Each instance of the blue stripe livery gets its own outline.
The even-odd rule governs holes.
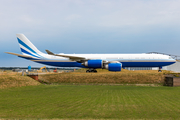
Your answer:
[[[22,48],[21,49],[22,52],[35,57],[39,58],[41,58],[30,53]]]
[[[32,52],[36,54],[38,54],[36,52],[23,42],[18,38],[17,38],[19,43],[26,48]]]

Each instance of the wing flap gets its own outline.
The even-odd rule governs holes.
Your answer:
[[[50,55],[58,56],[63,57],[69,58],[71,60],[75,60],[76,61],[81,60],[85,60],[87,58],[76,56],[65,55],[63,54],[64,55],[60,54],[55,54],[48,50],[45,51]]]

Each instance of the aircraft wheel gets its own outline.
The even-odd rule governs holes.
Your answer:
[[[160,66],[158,72],[163,72],[161,71],[162,67],[161,67]]]
[[[89,73],[91,71],[87,70],[86,69],[86,73]]]
[[[97,70],[92,71],[95,73],[97,73]]]

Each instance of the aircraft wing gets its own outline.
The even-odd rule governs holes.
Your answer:
[[[15,55],[19,57],[32,58],[33,58],[33,57],[25,55],[14,53],[9,52],[5,52],[5,53]]]
[[[69,58],[69,59],[77,61],[80,60],[86,60],[86,58],[77,56],[73,56],[61,54],[55,54],[48,50],[45,51],[50,55],[58,56],[63,57]]]

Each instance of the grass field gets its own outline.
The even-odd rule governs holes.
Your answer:
[[[38,118],[45,119],[59,118],[76,119],[180,119],[180,87],[167,87],[161,86],[157,87],[129,86],[92,85],[40,85],[38,86],[29,86],[17,88],[13,88],[3,89],[0,90],[0,118],[22,119],[26,118],[33,119],[31,118],[38,119]]]
[[[49,73],[42,75],[41,73],[39,76],[39,80],[42,81],[49,83],[58,84],[75,84],[73,83],[78,84],[150,84],[163,85],[164,79],[164,74],[167,73],[168,73],[168,71],[164,71],[161,73],[160,73],[156,71],[149,70],[139,71],[132,71],[124,70],[124,69],[120,72],[110,72],[106,70],[98,69],[98,73],[85,73],[86,69],[81,69],[74,72],[66,73]],[[36,81],[25,75],[26,76],[22,76],[22,73],[18,73],[9,71],[7,72],[1,72],[0,75],[0,89],[2,89],[14,87],[29,86],[40,85],[40,83]]]
[[[40,75],[39,78],[41,80],[49,81],[51,83],[90,83],[97,84],[95,83],[116,84],[159,84],[163,85],[164,79],[164,75],[162,75],[168,71],[164,71],[160,73],[157,71],[148,70],[136,71],[132,71],[124,70],[124,69],[120,72],[109,72],[108,70],[104,70],[98,69],[98,73],[85,73],[86,69],[81,69],[77,72],[68,73],[52,74]]]
[[[123,70],[120,72],[110,72],[106,70],[98,70],[98,73],[85,73],[85,69],[83,69],[70,73],[49,73],[45,75],[39,75],[40,80],[51,83],[56,83],[49,85],[43,85],[38,82],[27,76],[21,76],[21,74],[14,73],[10,72],[0,73],[0,119],[70,119],[180,119],[180,87],[168,87],[162,86],[164,79],[164,74],[169,73],[168,71],[163,71],[161,74],[156,71],[131,71]],[[153,83],[154,87],[150,86],[144,86]],[[135,86],[136,84],[140,84],[145,85],[143,86]],[[132,84],[127,86],[126,84]]]
[[[2,89],[14,87],[30,86],[33,86],[40,85],[40,83],[27,76],[22,76],[21,74],[13,73],[3,73],[5,74],[0,74],[0,89]]]

